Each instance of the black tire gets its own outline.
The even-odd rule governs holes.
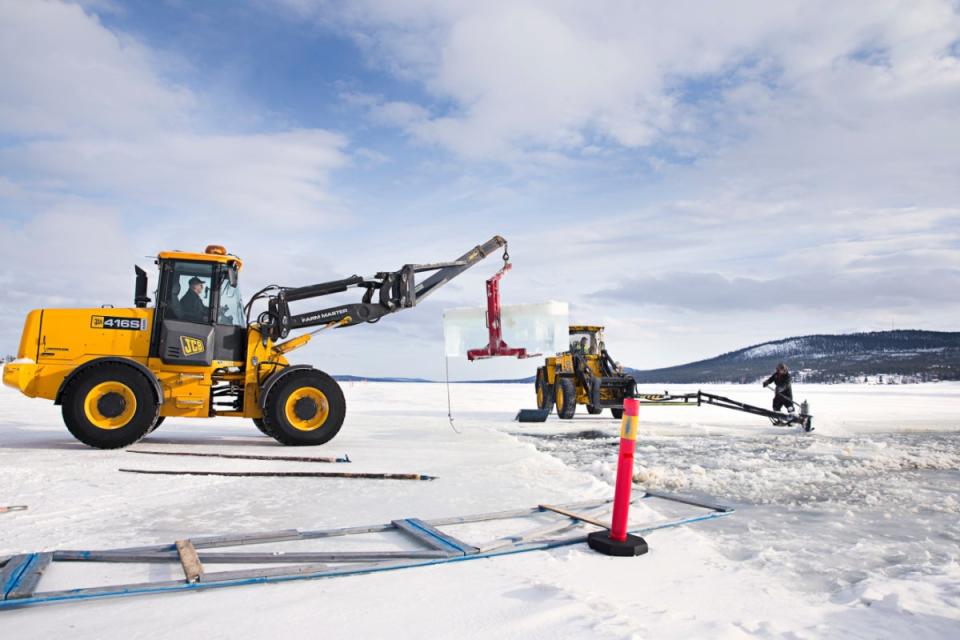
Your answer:
[[[576,387],[574,379],[565,377],[557,379],[556,391],[557,415],[562,419],[573,419],[576,409]]]
[[[293,446],[311,446],[324,444],[334,438],[342,426],[346,410],[346,403],[340,386],[327,374],[319,370],[303,369],[289,373],[271,389],[264,406],[263,421],[266,433],[284,445]]]
[[[149,434],[153,432],[164,422],[165,418],[164,416],[158,416],[152,426],[148,429],[147,434]]]
[[[548,383],[545,369],[542,367],[537,370],[535,385],[538,409],[542,410],[551,411],[554,405],[554,391],[553,386]]]
[[[252,420],[255,425],[260,432],[269,437],[273,437],[272,433],[268,431],[266,426],[262,418],[253,418]]]
[[[622,419],[624,411],[624,408],[611,408],[610,410],[613,417],[618,420]]]
[[[159,406],[150,381],[141,373],[133,368],[120,364],[106,364],[93,367],[79,374],[62,393],[62,413],[65,424],[72,435],[80,441],[89,446],[102,449],[114,449],[129,446],[144,437],[158,421]]]
[[[598,407],[590,404],[587,405],[587,410],[590,415],[597,415],[602,413],[603,409],[602,407]]]

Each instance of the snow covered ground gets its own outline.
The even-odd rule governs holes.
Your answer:
[[[636,479],[648,487],[706,496],[739,509],[730,518],[649,534],[650,554],[632,559],[606,558],[583,546],[370,575],[0,611],[0,635],[21,638],[287,637],[574,638],[752,638],[960,638],[960,384],[890,387],[803,385],[796,396],[809,399],[817,430],[811,435],[771,426],[760,418],[716,408],[643,407]],[[344,383],[350,413],[341,435],[326,446],[306,450],[281,448],[243,420],[169,420],[137,448],[268,454],[351,455],[350,471],[415,472],[439,476],[432,482],[331,479],[139,476],[116,472],[121,467],[148,469],[326,470],[333,465],[153,456],[91,450],[72,440],[53,405],[0,390],[0,504],[28,504],[29,511],[0,514],[0,554],[60,548],[103,548],[167,542],[187,536],[290,528],[315,529],[474,513],[610,496],[618,422],[600,415],[534,425],[511,422],[518,408],[532,406],[532,385],[453,385],[453,402],[458,434],[448,426],[444,385]],[[703,389],[766,406],[768,390],[730,385]],[[632,514],[635,522],[653,521],[671,513],[674,507],[646,502]],[[167,579],[168,567],[153,564],[140,579]],[[50,573],[45,589],[72,577]]]

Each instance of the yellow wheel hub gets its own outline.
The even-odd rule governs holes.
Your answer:
[[[563,386],[558,384],[556,392],[556,402],[557,406],[562,408],[564,405],[564,395],[562,387]]]
[[[325,394],[318,389],[311,387],[301,387],[290,394],[285,403],[284,408],[285,416],[291,426],[300,431],[313,431],[324,425],[329,415],[329,403]]]
[[[536,390],[538,405],[542,406],[544,403],[544,394],[543,387],[542,383],[537,386]]]
[[[137,407],[137,401],[134,392],[123,383],[115,381],[108,381],[96,385],[89,391],[84,400],[84,410],[86,419],[97,428],[108,430],[118,429],[127,425],[136,413]]]

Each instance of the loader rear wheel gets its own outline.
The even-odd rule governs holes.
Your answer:
[[[624,411],[623,408],[611,408],[611,411],[612,417],[619,420],[622,419]]]
[[[149,381],[139,372],[130,367],[119,364],[104,364],[90,369],[79,374],[62,393],[62,413],[65,424],[72,435],[88,446],[103,449],[122,448],[134,443],[146,435],[158,420],[159,405],[155,398]]]
[[[545,369],[540,367],[537,371],[535,384],[538,409],[548,411],[552,410],[554,403],[554,389],[547,381],[547,377]]]
[[[587,410],[590,415],[597,415],[603,412],[603,408],[601,407],[595,406],[591,404],[587,404]]]
[[[576,387],[573,378],[559,378],[556,385],[556,401],[558,417],[562,419],[573,419],[576,409]]]
[[[302,446],[321,445],[331,440],[339,431],[345,418],[346,404],[341,388],[329,375],[318,370],[304,369],[289,373],[276,384],[266,399],[263,414],[264,432],[283,444],[291,446]]]

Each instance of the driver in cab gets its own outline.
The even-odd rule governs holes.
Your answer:
[[[180,315],[183,320],[190,322],[204,323],[208,321],[208,312],[207,307],[203,301],[201,296],[204,285],[202,279],[193,276],[189,281],[189,289],[180,300]]]

